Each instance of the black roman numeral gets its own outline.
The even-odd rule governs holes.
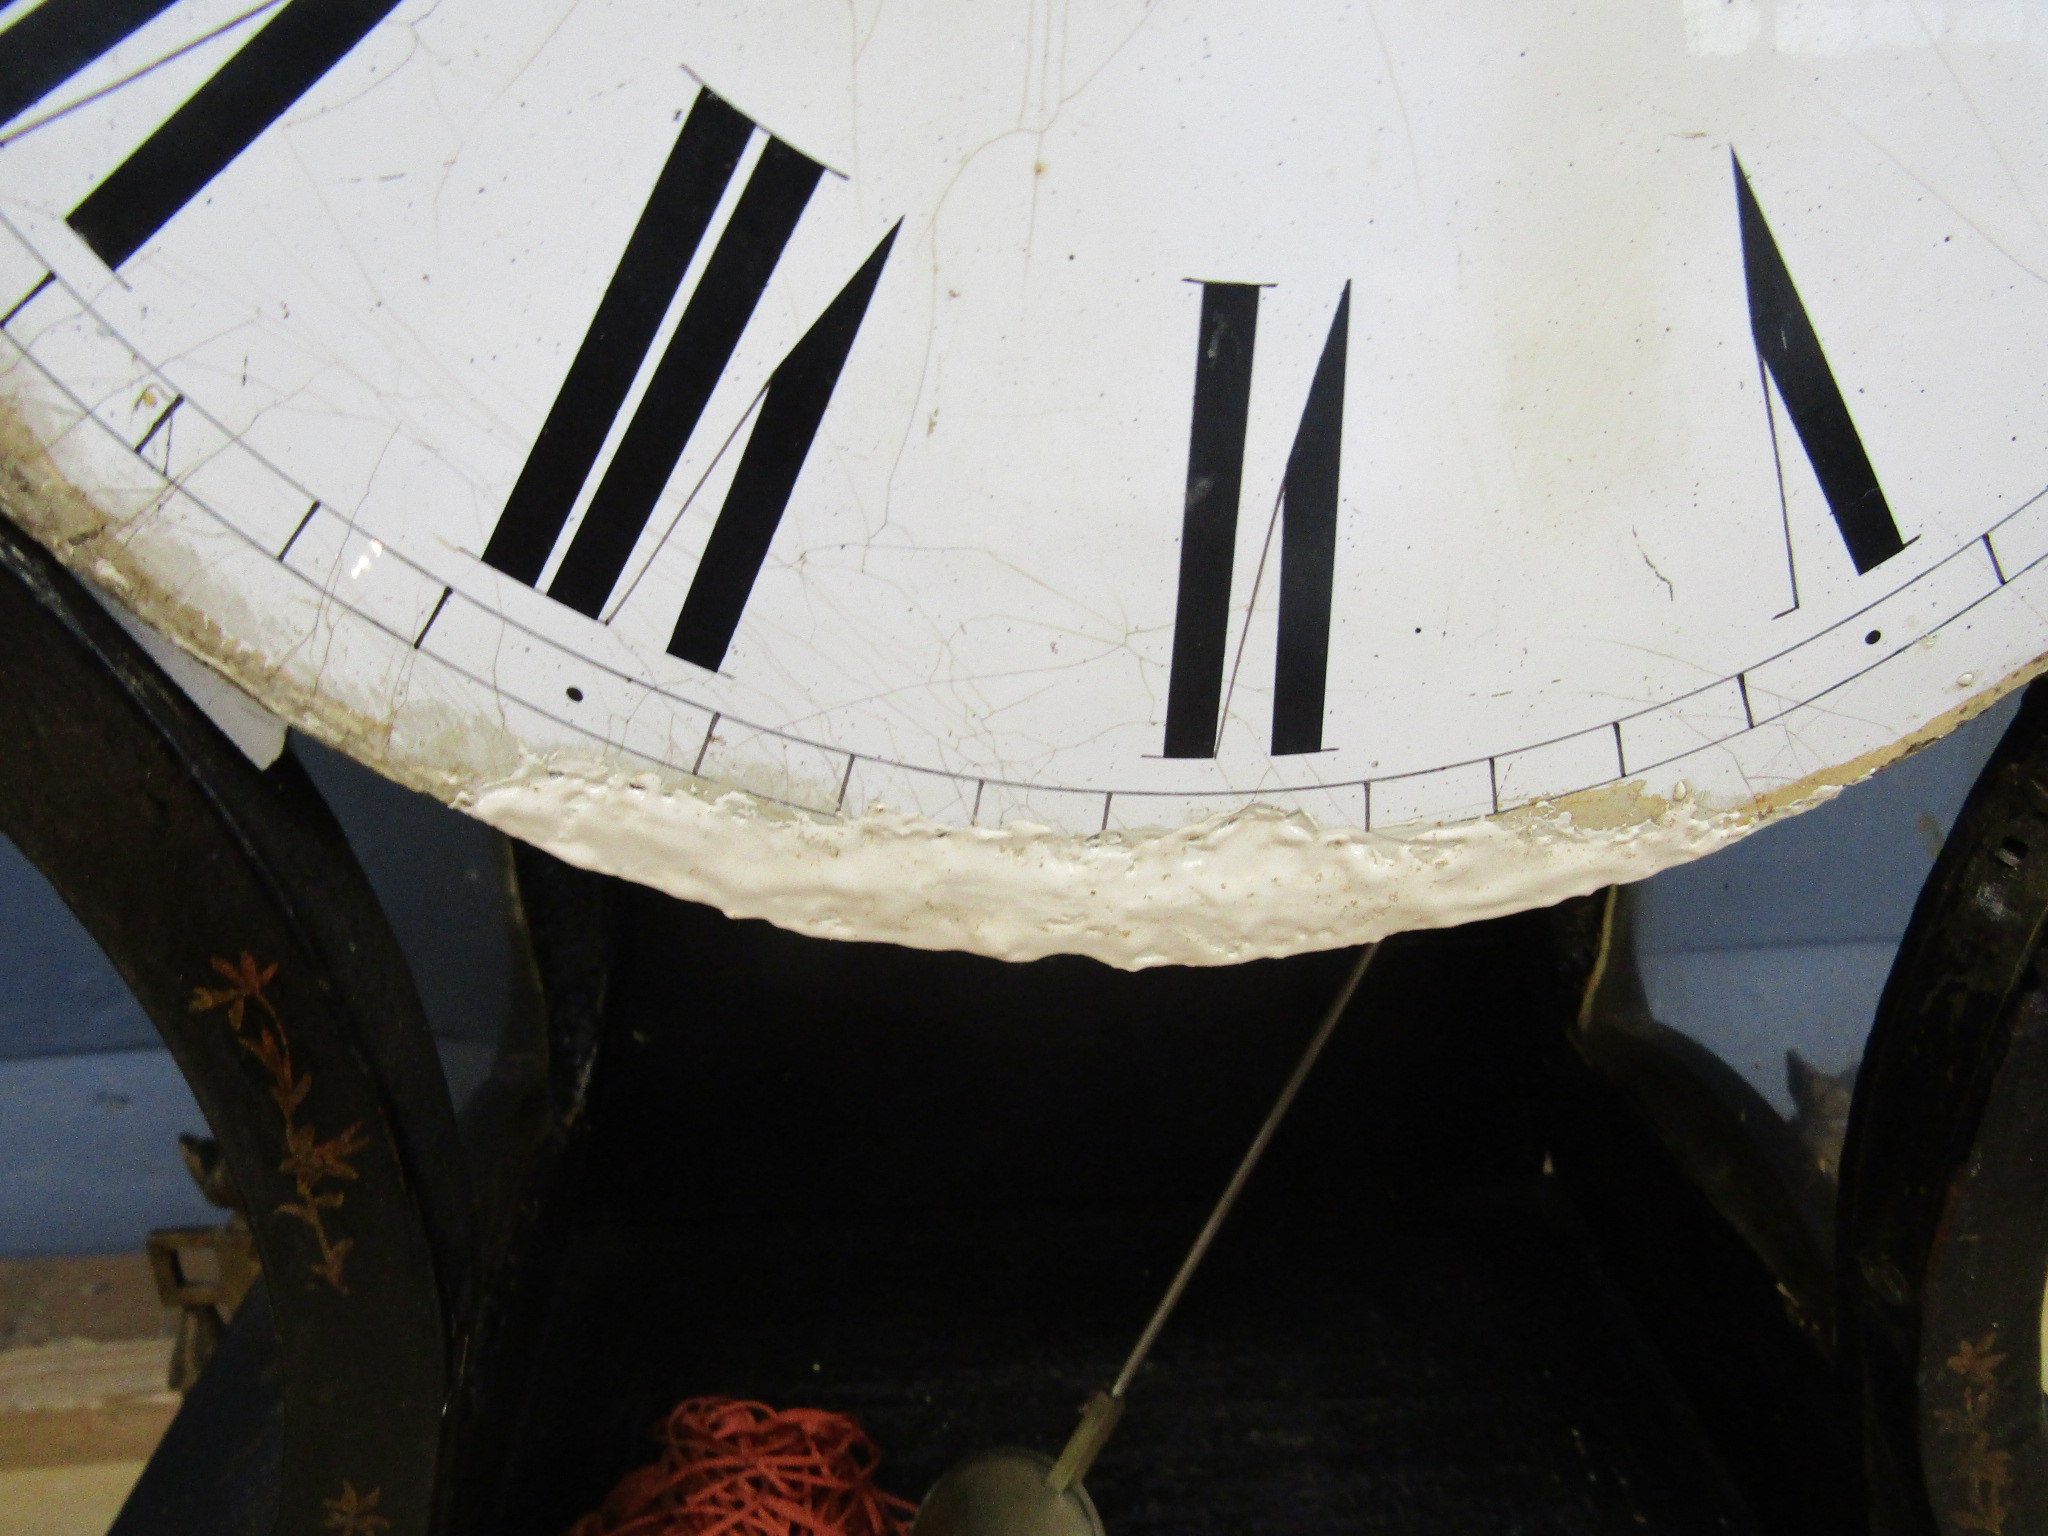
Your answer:
[[[750,121],[710,92],[700,92],[658,180],[484,552],[486,563],[531,586],[536,583],[619,410],[753,129]]]
[[[1213,758],[1226,696],[1224,682],[1230,599],[1260,289],[1250,284],[1203,283],[1174,637],[1163,751],[1168,758]],[[1281,533],[1278,629],[1271,741],[1274,756],[1321,751],[1332,606],[1350,292],[1345,284],[1294,439],[1275,513]]]
[[[45,0],[0,34],[0,123],[9,122],[173,4],[176,0]]]
[[[118,268],[212,181],[395,8],[396,0],[290,0],[159,128],[72,211],[68,223],[108,266]],[[165,10],[174,0],[46,0],[0,35],[0,123],[13,119]]]
[[[485,562],[530,586],[537,583],[732,176],[755,124],[706,90],[693,106],[484,551]],[[771,137],[740,195],[550,582],[548,596],[590,617],[600,616],[686,447],[823,172],[821,165]],[[893,228],[774,371],[667,650],[713,671],[722,663],[894,242]]]
[[[1856,570],[1864,574],[1903,550],[1903,540],[1819,340],[1741,164],[1731,152],[1752,332],[1761,368],[1774,380]]]
[[[1250,284],[1204,283],[1180,556],[1179,581],[1163,750],[1168,758],[1204,758],[1214,756],[1224,670],[1230,594],[1260,288]]]
[[[1316,369],[1284,475],[1277,649],[1271,745],[1274,756],[1321,751],[1332,606],[1350,294],[1347,282]]]
[[[714,671],[722,662],[831,397],[895,238],[893,228],[772,374],[759,415],[709,539],[667,650],[673,655]]]

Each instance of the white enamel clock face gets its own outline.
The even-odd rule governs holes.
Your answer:
[[[2013,686],[2048,648],[2048,95],[2048,7],[2031,0],[1414,0],[1282,9],[1241,0],[787,0],[779,5],[640,0],[41,0],[0,11],[0,279],[11,511],[86,573],[293,721],[564,856],[811,931],[1018,955],[1077,949],[1121,964],[1242,959],[1511,909],[1689,858],[1870,768]]]

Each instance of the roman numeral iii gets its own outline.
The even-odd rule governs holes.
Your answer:
[[[69,225],[108,266],[118,268],[223,171],[393,10],[397,0],[291,0],[68,215]],[[167,9],[175,0],[46,0],[0,34],[0,124],[13,120]]]
[[[527,585],[537,585],[756,125],[706,90],[693,105],[484,551],[484,561]],[[548,596],[590,617],[599,617],[728,364],[824,169],[785,143],[770,137],[736,202],[548,587]],[[752,430],[668,645],[668,653],[713,671],[722,663],[897,235],[892,228],[770,376]]]
[[[1206,758],[1215,756],[1223,704],[1230,601],[1260,288],[1251,284],[1203,283],[1180,557],[1179,582],[1163,751],[1168,758]],[[1347,282],[1337,305],[1287,462],[1277,513],[1280,524],[1279,612],[1271,733],[1274,756],[1321,751],[1331,620],[1350,293]]]

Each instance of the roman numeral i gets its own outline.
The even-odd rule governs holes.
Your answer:
[[[395,8],[397,0],[291,0],[68,215],[70,226],[109,267],[119,267],[213,180]],[[0,123],[10,122],[164,11],[175,0],[45,0],[0,34]]]
[[[1166,710],[1164,756],[1171,758],[1214,757],[1223,707],[1230,601],[1260,289],[1256,284],[1203,283],[1172,657]],[[1338,303],[1289,455],[1276,513],[1280,535],[1279,610],[1271,730],[1274,756],[1321,751],[1331,622],[1350,292],[1347,282]]]
[[[484,561],[527,585],[537,585],[756,125],[714,94],[703,91],[688,116],[484,551]],[[548,596],[588,616],[599,617],[698,423],[823,172],[821,165],[771,137],[737,200],[548,587]],[[770,376],[752,430],[667,647],[669,654],[713,670],[722,663],[897,234],[891,230]]]
[[[1865,574],[1906,547],[1818,337],[1740,161],[1731,154],[1751,329],[1760,371],[1775,383],[1857,573]],[[1792,572],[1794,608],[1799,603],[1788,524],[1786,531],[1787,570]]]

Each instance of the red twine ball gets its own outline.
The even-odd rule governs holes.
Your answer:
[[[681,1402],[655,1433],[664,1450],[659,1461],[625,1476],[597,1512],[576,1523],[568,1536],[905,1536],[917,1507],[874,1486],[880,1450],[851,1417],[815,1409],[776,1411],[756,1402],[706,1396]]]

